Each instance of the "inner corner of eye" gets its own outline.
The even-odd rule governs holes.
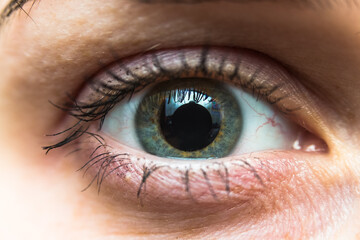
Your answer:
[[[161,157],[184,159],[210,159],[269,150],[296,150],[308,152],[323,152],[328,150],[324,141],[315,136],[290,120],[285,118],[270,104],[260,101],[253,95],[233,86],[208,79],[181,79],[181,81],[173,80],[156,84],[152,89],[137,94],[128,102],[118,104],[107,116],[103,125],[103,131],[121,143],[133,148]]]

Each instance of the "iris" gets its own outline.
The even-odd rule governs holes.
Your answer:
[[[136,132],[138,139],[144,150],[152,154],[163,157],[182,158],[217,158],[227,156],[232,150],[238,141],[242,127],[242,119],[241,112],[236,100],[230,91],[224,88],[222,84],[208,79],[180,79],[158,84],[142,99],[136,112],[135,123]]]

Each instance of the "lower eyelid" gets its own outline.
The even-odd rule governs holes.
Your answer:
[[[77,146],[83,150],[75,153],[76,158],[86,159],[91,153],[94,157],[99,156],[103,159],[88,169],[86,175],[90,180],[95,179],[94,183],[103,196],[110,196],[109,200],[113,205],[128,209],[140,210],[152,217],[151,212],[157,216],[165,214],[167,219],[178,222],[183,218],[189,219],[216,214],[224,214],[228,217],[236,215],[241,217],[238,223],[246,228],[250,223],[255,224],[277,214],[286,219],[293,216],[281,214],[284,211],[295,215],[295,210],[300,211],[303,218],[315,218],[314,214],[329,216],[321,221],[321,225],[327,225],[332,213],[325,211],[332,204],[337,205],[333,209],[334,213],[340,211],[337,207],[346,205],[339,204],[337,195],[342,196],[342,201],[348,200],[345,188],[337,186],[337,181],[330,180],[326,167],[319,166],[319,162],[328,160],[329,155],[308,153],[296,151],[269,151],[219,159],[209,160],[205,162],[169,160],[146,154],[131,149],[104,135],[105,144],[93,155],[93,151],[100,143],[92,137],[81,140]],[[108,161],[112,156],[117,156],[112,162]],[[109,154],[109,158],[104,158],[102,154]],[[297,226],[293,226],[294,232],[298,231]],[[322,229],[312,229],[317,232]],[[295,224],[296,220],[290,223]]]
[[[283,162],[274,165],[275,160],[283,161],[287,158],[282,158],[283,152],[277,152],[253,154],[246,156],[209,160],[205,162],[199,161],[169,160],[136,151],[120,144],[105,135],[106,144],[98,149],[94,155],[92,151],[80,151],[81,155],[93,154],[93,160],[89,164],[94,163],[98,160],[103,159],[88,169],[89,176],[99,175],[100,179],[98,183],[98,189],[104,184],[113,189],[113,193],[123,200],[137,201],[146,208],[164,209],[164,204],[171,208],[175,207],[180,212],[184,206],[193,206],[199,204],[219,204],[224,207],[226,202],[231,203],[235,201],[254,201],[257,195],[263,194],[269,183],[276,184],[275,178],[289,176],[289,172],[295,163],[287,164]],[[94,149],[98,142],[90,138],[80,144],[82,149]],[[268,175],[275,172],[279,174],[274,178]],[[126,191],[125,200],[123,195]]]

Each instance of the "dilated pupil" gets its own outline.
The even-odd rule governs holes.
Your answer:
[[[219,124],[213,121],[211,113],[203,106],[194,102],[191,102],[178,107],[172,115],[167,115],[166,110],[167,104],[164,102],[160,115],[160,124],[163,135],[168,143],[179,150],[186,151],[194,151],[202,149],[209,145],[216,137],[219,131]]]

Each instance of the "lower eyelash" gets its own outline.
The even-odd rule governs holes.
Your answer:
[[[83,177],[93,168],[97,174],[91,174],[92,178],[89,184],[81,191],[85,191],[95,184],[97,188],[98,193],[100,193],[102,185],[105,179],[113,174],[117,174],[117,177],[126,178],[127,174],[132,172],[134,167],[132,157],[129,153],[124,153],[114,154],[108,149],[112,149],[103,140],[98,138],[99,136],[92,133],[86,132],[83,134],[88,134],[90,138],[93,138],[99,145],[91,153],[87,162],[76,171],[83,171]],[[141,180],[136,195],[141,205],[143,205],[143,198],[146,194],[146,187],[147,181],[155,172],[161,168],[168,168],[174,170],[172,166],[168,164],[157,164],[152,161],[145,160],[142,169]],[[175,170],[181,172],[183,181],[183,189],[195,203],[197,199],[194,199],[191,187],[191,179],[190,174],[193,170],[190,163],[185,171],[175,168]],[[217,170],[216,170],[223,183],[223,189],[229,195],[231,191],[229,180],[229,171],[227,166],[222,162],[211,162],[215,165],[222,166]],[[242,159],[237,159],[236,163],[229,163],[230,165],[242,167],[253,174],[254,179],[256,179],[261,186],[265,187],[264,182],[254,167],[248,162]],[[214,189],[211,181],[208,176],[208,172],[207,168],[202,168],[201,171],[207,187],[214,201],[219,201],[217,194]],[[80,141],[75,144],[77,146],[70,154],[77,153],[80,151],[89,151],[85,148],[81,150],[78,146],[87,141]],[[103,149],[103,152],[95,154],[102,149]]]
[[[105,179],[115,173],[117,177],[124,178],[129,174],[133,172],[134,166],[133,156],[128,153],[112,153],[110,145],[107,145],[103,137],[98,134],[91,132],[87,129],[82,131],[76,129],[72,135],[76,135],[78,131],[81,135],[69,145],[74,149],[69,150],[68,156],[72,154],[83,152],[88,154],[89,160],[76,171],[83,171],[83,177],[85,177],[92,168],[93,170],[91,176],[90,183],[81,191],[85,191],[95,184],[98,192],[100,194],[102,185]],[[146,185],[148,180],[155,172],[161,168],[166,168],[174,170],[170,164],[159,164],[145,159],[142,168],[141,178],[136,195],[141,205],[143,205],[143,198],[146,194]],[[214,161],[210,163],[221,167],[217,170],[216,170],[222,181],[223,185],[223,190],[229,195],[231,191],[229,180],[229,173],[228,166],[222,162]],[[193,196],[191,185],[191,178],[190,174],[193,170],[190,163],[186,168],[186,170],[181,170],[176,167],[174,169],[182,174],[183,189],[189,196],[192,200],[196,202]],[[244,159],[236,159],[236,162],[226,163],[235,166],[241,167],[250,172],[259,184],[261,186],[265,187],[263,179],[253,166]],[[214,189],[211,181],[208,176],[208,169],[205,167],[201,169],[202,175],[208,189],[214,201],[218,201],[217,194]],[[90,147],[83,147],[90,143]],[[98,145],[95,147],[94,142]]]

